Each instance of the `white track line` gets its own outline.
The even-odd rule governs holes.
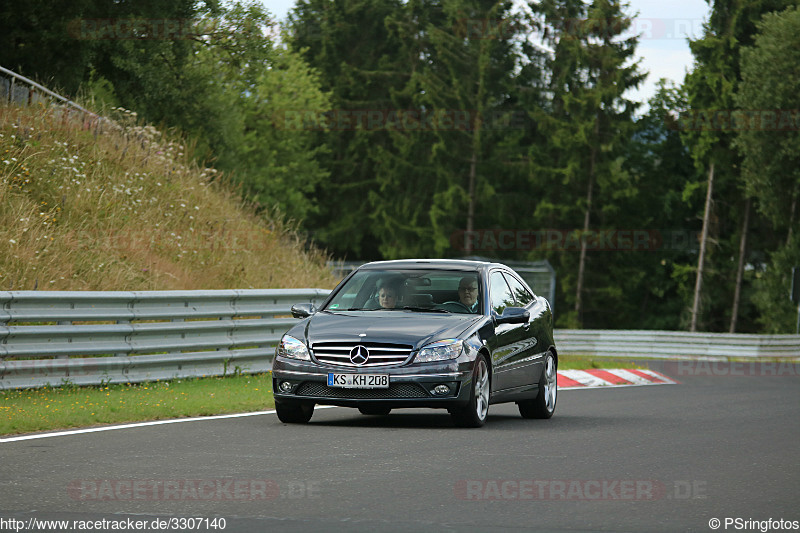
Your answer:
[[[49,433],[23,435],[15,437],[0,438],[0,443],[4,443],[29,440],[83,434],[88,433],[108,431],[141,427],[189,422],[205,421],[275,414],[275,410],[264,411],[199,417],[162,420],[144,422],[110,426],[102,426],[83,429],[71,430]],[[316,406],[316,409],[330,408],[335,406]]]

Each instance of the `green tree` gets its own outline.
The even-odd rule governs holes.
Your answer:
[[[75,1],[71,0],[50,1],[46,0],[34,0],[27,2],[5,2],[0,5],[0,65],[45,84],[51,85],[69,95],[75,95],[89,71],[89,64],[95,52],[97,41],[81,38],[77,33],[68,31],[70,27],[80,30],[73,22],[85,18],[96,17],[96,0]]]
[[[800,103],[800,9],[794,7],[779,13],[767,13],[758,25],[759,33],[755,38],[753,46],[744,48],[741,53],[741,81],[734,99],[741,110],[740,117],[742,127],[738,129],[735,145],[743,159],[742,172],[748,195],[756,199],[759,210],[768,220],[780,240],[776,250],[770,254],[770,261],[758,284],[756,302],[760,315],[758,320],[767,331],[777,333],[794,332],[796,309],[787,298],[791,282],[791,267],[800,265],[800,232],[798,227],[797,204],[800,193],[800,133],[798,126]]]
[[[530,6],[542,16],[553,53],[549,66],[551,77],[552,111],[538,114],[544,132],[550,142],[546,147],[547,155],[538,147],[533,150],[533,170],[539,177],[562,185],[559,196],[540,208],[539,214],[571,227],[579,227],[581,234],[577,262],[570,253],[559,255],[562,285],[573,289],[573,296],[564,295],[573,310],[563,316],[561,324],[582,328],[585,308],[584,297],[588,289],[598,287],[586,274],[596,275],[601,269],[598,264],[602,259],[589,257],[587,235],[590,230],[598,229],[611,222],[615,211],[623,199],[634,194],[630,175],[622,166],[623,151],[632,133],[633,117],[637,104],[627,99],[624,93],[644,79],[633,59],[638,37],[623,37],[631,22],[618,1],[598,0],[586,5],[578,1],[568,0],[563,2],[544,2]],[[586,264],[596,259],[591,270]]]
[[[697,206],[684,200],[682,192],[687,180],[697,174],[689,150],[683,143],[678,125],[679,113],[687,109],[686,94],[679,88],[660,79],[656,94],[648,101],[648,111],[635,122],[635,132],[627,145],[624,168],[630,175],[635,194],[625,199],[615,212],[614,221],[618,228],[649,230],[653,239],[630,252],[616,253],[607,257],[602,269],[608,281],[601,288],[608,309],[613,309],[613,313],[594,313],[591,327],[672,330],[684,328],[689,319],[684,303],[690,296],[690,278],[693,274],[692,261],[696,260],[698,224],[696,218]]]
[[[409,56],[416,58],[406,88],[394,94],[395,108],[410,108],[421,120],[392,132],[392,145],[380,153],[377,180],[381,188],[372,196],[376,231],[381,239],[381,250],[385,257],[470,254],[470,239],[460,240],[457,236],[491,224],[508,224],[495,198],[496,191],[506,185],[510,160],[515,154],[512,138],[518,135],[520,114],[513,101],[515,68],[519,61],[512,42],[520,27],[510,12],[510,2],[451,1],[433,5],[412,4],[410,14],[395,26],[402,40],[408,44]]]
[[[692,155],[702,178],[687,182],[684,197],[705,196],[713,165],[713,187],[709,211],[699,216],[705,220],[709,235],[704,262],[697,262],[697,278],[692,303],[690,329],[723,330],[736,330],[740,312],[737,308],[738,294],[749,289],[731,280],[744,279],[744,266],[769,248],[772,241],[743,191],[741,176],[741,159],[733,146],[734,132],[714,117],[728,117],[736,108],[734,97],[740,79],[739,54],[742,46],[751,45],[756,31],[756,24],[763,14],[793,4],[792,0],[757,0],[753,1],[715,1],[703,36],[689,43],[695,59],[695,67],[687,76],[685,85],[689,100],[689,121],[685,122],[685,143],[692,148]],[[758,243],[758,249],[748,251],[746,238]],[[751,324],[752,317],[741,317]],[[737,329],[752,327],[745,325]]]
[[[318,118],[310,122],[328,124],[330,128],[311,127],[315,132],[314,146],[325,146],[319,160],[329,177],[317,183],[314,194],[319,200],[319,210],[309,218],[305,226],[314,239],[338,255],[362,258],[380,257],[379,242],[372,225],[373,209],[369,201],[371,191],[377,190],[375,154],[391,144],[385,112],[393,108],[392,93],[402,89],[408,78],[408,65],[403,63],[403,44],[388,27],[388,21],[402,13],[405,6],[398,0],[301,0],[290,13],[288,23],[289,43],[319,75],[322,90],[330,94],[330,108],[304,110]],[[366,118],[370,112],[373,119]]]
[[[165,59],[171,64],[177,64],[187,59],[191,51],[191,44],[182,32],[169,32],[161,22],[169,22],[187,30],[198,15],[215,10],[215,2],[196,2],[192,0],[179,0],[168,2],[116,2],[109,0],[34,0],[23,2],[4,2],[0,7],[0,64],[72,96],[93,74],[118,83],[123,91],[147,89],[147,85],[171,74],[164,68],[151,72],[145,66],[154,62],[163,67]],[[132,30],[135,19],[138,30]],[[131,68],[137,64],[144,68]]]
[[[255,80],[255,85],[243,100],[244,124],[244,138],[235,162],[229,164],[236,174],[237,180],[244,184],[248,198],[261,205],[271,207],[276,206],[288,216],[301,221],[317,211],[319,199],[314,196],[315,188],[330,175],[319,162],[326,154],[327,146],[314,144],[314,132],[304,128],[297,110],[328,109],[330,105],[329,96],[321,91],[316,73],[312,71],[299,55],[289,49],[275,47],[269,68],[263,70]]]

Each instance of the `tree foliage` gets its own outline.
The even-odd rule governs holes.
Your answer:
[[[300,52],[305,61],[320,74],[319,80],[322,89],[330,94],[331,108],[309,108],[304,111],[329,128],[314,128],[317,145],[326,147],[317,159],[330,175],[315,185],[314,196],[319,199],[319,211],[310,216],[306,223],[313,238],[338,255],[365,258],[380,258],[379,239],[374,228],[374,210],[369,200],[376,189],[376,154],[391,143],[384,112],[393,108],[392,94],[402,88],[408,76],[404,45],[390,29],[389,22],[406,8],[397,0],[300,0],[289,15],[288,28],[291,48]]]
[[[756,213],[748,218],[743,214],[750,209],[741,173],[741,157],[733,145],[735,132],[722,117],[730,117],[738,110],[734,95],[741,80],[739,55],[742,47],[751,44],[757,32],[756,24],[765,13],[791,5],[791,0],[758,0],[746,2],[715,1],[702,38],[689,42],[695,61],[694,69],[688,74],[684,85],[688,96],[688,120],[684,124],[684,142],[690,149],[698,173],[684,184],[684,197],[700,207],[697,218],[703,219],[702,205],[710,166],[714,164],[714,183],[711,210],[708,214],[709,234],[698,320],[701,329],[726,330],[732,319],[737,266],[758,263],[763,260],[765,250],[774,247],[776,243],[764,220]],[[741,314],[738,329],[746,331],[754,326],[755,317]],[[744,257],[739,258],[743,231],[753,244],[744,251]],[[752,290],[751,279],[745,278],[744,292]],[[746,218],[749,222],[746,228],[743,223]],[[681,268],[693,268],[689,263]]]
[[[773,252],[758,285],[758,292],[755,298],[759,312],[759,321],[768,332],[790,332],[794,323],[796,310],[787,297],[791,283],[791,268],[800,265],[800,230],[798,223],[797,203],[800,190],[800,129],[798,125],[800,105],[800,10],[796,6],[779,13],[766,14],[758,26],[760,32],[755,38],[753,46],[743,49],[741,55],[741,68],[742,78],[735,99],[742,112],[742,117],[749,117],[745,126],[737,131],[736,146],[743,159],[743,174],[747,193],[757,200],[759,209],[769,220],[772,228],[780,239],[778,248]]]
[[[714,1],[703,36],[690,43],[696,64],[680,88],[663,83],[645,111],[637,108],[628,91],[642,81],[628,6],[617,0],[542,0],[523,3],[506,0],[299,0],[281,29],[261,3],[254,1],[140,1],[7,2],[0,7],[0,63],[74,95],[82,88],[95,100],[135,110],[143,120],[175,128],[195,143],[202,158],[238,182],[243,197],[264,209],[277,209],[298,220],[306,234],[341,258],[457,257],[473,254],[508,260],[549,259],[558,272],[556,325],[573,327],[678,329],[689,326],[698,266],[698,235],[707,214],[709,236],[699,319],[700,330],[787,331],[792,320],[786,296],[789,268],[800,262],[798,217],[800,152],[795,115],[775,114],[775,127],[732,127],[734,114],[770,120],[769,110],[798,110],[798,13],[793,0]],[[182,21],[184,30],[177,36],[151,30],[124,36],[114,24],[157,20]],[[550,232],[561,237],[554,247],[542,240],[499,242],[494,233]],[[711,209],[703,211],[710,164],[716,169]],[[649,242],[625,242],[624,232],[647,231]],[[105,33],[91,33],[91,24],[106,24]],[[599,250],[586,244],[601,234]]]
[[[539,5],[549,37],[546,42],[555,50],[547,65],[552,75],[549,88],[551,101],[547,113],[539,113],[547,142],[535,148],[534,165],[537,177],[561,185],[562,194],[547,207],[558,211],[562,224],[568,221],[569,227],[578,229],[585,237],[593,228],[616,227],[621,206],[637,194],[631,174],[624,169],[623,158],[633,131],[633,118],[637,105],[625,97],[626,91],[637,86],[644,79],[634,59],[637,37],[623,37],[631,22],[617,1],[597,0],[588,5],[581,2],[544,2]],[[584,294],[588,284],[592,284],[596,301],[608,302],[608,293],[602,289],[605,268],[596,268],[608,258],[589,257],[587,239],[583,236],[577,256],[560,256],[558,261],[575,274],[565,280],[574,293],[564,297],[572,309],[563,322],[575,328],[581,326],[585,309]],[[595,304],[598,313],[602,306]],[[596,278],[587,282],[589,276]]]

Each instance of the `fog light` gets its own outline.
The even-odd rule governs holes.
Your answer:
[[[287,393],[291,391],[293,387],[292,383],[287,381],[284,381],[280,383],[279,387],[281,391],[282,392]]]
[[[445,395],[450,393],[450,387],[444,384],[440,384],[433,388],[433,393],[437,395]]]

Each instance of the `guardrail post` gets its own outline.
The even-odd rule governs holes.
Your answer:
[[[118,320],[114,323],[119,324],[123,324],[128,325],[132,324],[130,320]],[[114,354],[117,357],[124,357],[128,355],[128,353],[122,352],[118,352]],[[127,336],[125,340],[128,345],[129,347],[130,345],[130,336]]]
[[[798,316],[796,326],[796,331],[795,335],[800,334],[800,303],[798,303]]]
[[[56,321],[57,325],[73,325],[73,321]],[[65,359],[69,359],[69,355],[60,355],[56,356],[56,359],[60,359],[64,360]],[[74,304],[72,306],[74,309]]]

